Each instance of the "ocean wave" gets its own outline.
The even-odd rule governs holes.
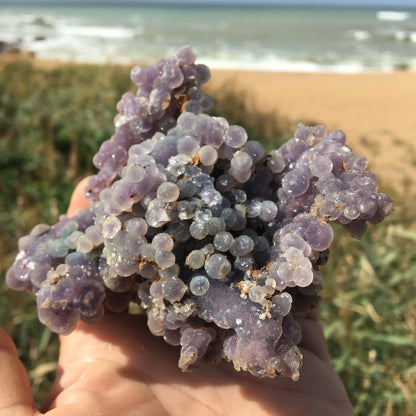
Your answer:
[[[396,21],[396,22],[408,20],[410,18],[410,14],[409,12],[395,11],[378,11],[377,14],[377,18],[378,20],[389,21]]]
[[[210,56],[201,56],[201,62],[203,62],[213,69],[253,71],[270,72],[316,73],[324,72],[329,73],[360,73],[374,71],[375,69],[367,66],[363,61],[352,59],[329,64],[319,63],[306,60],[285,59],[278,57],[270,57],[267,59],[249,60],[229,59],[220,59]],[[392,66],[387,63],[377,70],[384,71],[392,71]]]
[[[191,44],[202,61],[214,68],[283,72],[335,72],[352,73],[372,71],[391,71],[397,68],[416,68],[414,49],[416,41],[416,32],[408,20],[411,16],[406,12],[379,11],[376,20],[374,11],[352,10],[348,16],[329,11],[327,15],[311,14],[309,10],[296,9],[255,14],[246,10],[236,11],[224,17],[224,9],[212,9],[209,15],[202,15],[199,9],[171,9],[151,8],[113,9],[99,8],[41,8],[5,10],[0,12],[1,41],[16,44],[23,50],[32,51],[39,58],[78,62],[115,63],[130,63],[139,60],[152,62],[159,57],[169,55],[184,44]],[[330,32],[326,27],[329,18],[331,23]]]
[[[136,26],[134,29],[118,26],[98,26],[64,25],[60,25],[57,29],[58,34],[69,36],[88,37],[92,37],[112,40],[113,39],[130,39],[143,33],[142,29]]]
[[[352,30],[348,32],[348,37],[353,38],[353,39],[361,42],[362,41],[366,41],[370,39],[371,38],[371,34],[369,31],[365,30]]]

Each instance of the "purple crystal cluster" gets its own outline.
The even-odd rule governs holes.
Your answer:
[[[184,371],[207,361],[230,360],[237,370],[245,370],[257,376],[283,375],[297,380],[302,360],[299,348],[301,330],[295,318],[317,303],[322,280],[321,266],[326,262],[333,237],[331,222],[340,224],[358,239],[364,232],[367,222],[377,223],[392,211],[394,205],[385,194],[379,193],[375,175],[366,171],[367,159],[355,155],[345,143],[345,135],[340,131],[327,133],[322,126],[310,127],[299,125],[294,137],[278,149],[267,153],[261,143],[249,140],[243,127],[229,124],[225,118],[207,116],[213,100],[201,91],[201,85],[210,79],[209,68],[196,63],[191,47],[184,47],[174,55],[145,68],[134,67],[130,76],[138,88],[137,94],[126,93],[118,104],[114,136],[103,144],[92,161],[99,171],[89,182],[86,193],[91,202],[89,208],[72,218],[62,216],[55,226],[39,225],[19,241],[19,253],[7,274],[7,282],[14,290],[27,289],[35,295],[41,322],[57,333],[69,334],[80,319],[93,323],[101,319],[105,311],[124,312],[133,301],[146,311],[150,332],[180,347],[179,367]]]

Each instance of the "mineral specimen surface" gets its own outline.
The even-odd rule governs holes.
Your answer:
[[[91,205],[71,219],[63,215],[53,227],[40,224],[19,241],[19,253],[7,274],[7,284],[15,290],[27,289],[36,296],[39,319],[53,331],[69,335],[80,319],[92,323],[101,319],[105,311],[124,312],[133,301],[146,311],[150,332],[180,347],[179,367],[184,371],[207,361],[230,360],[237,370],[246,370],[256,376],[287,376],[297,380],[303,358],[298,347],[302,333],[295,318],[317,303],[322,281],[321,266],[326,262],[333,237],[331,222],[340,224],[358,239],[366,230],[366,222],[377,223],[392,211],[394,205],[385,194],[379,193],[375,175],[366,171],[367,159],[355,155],[345,143],[345,135],[340,131],[326,132],[324,127],[299,125],[292,139],[268,154],[259,142],[249,140],[243,127],[229,124],[225,118],[207,116],[213,100],[201,91],[201,85],[210,79],[210,71],[205,65],[195,64],[195,55],[190,47],[184,47],[173,56],[146,67],[134,67],[130,76],[138,88],[137,94],[125,93],[118,104],[114,136],[103,144],[92,161],[99,173],[90,179],[86,192]]]

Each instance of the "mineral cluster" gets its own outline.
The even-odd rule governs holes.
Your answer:
[[[237,370],[246,370],[256,376],[286,376],[297,380],[303,357],[298,347],[302,333],[295,318],[317,303],[322,281],[320,266],[326,262],[333,237],[331,222],[339,223],[358,239],[366,230],[366,222],[377,223],[392,211],[394,205],[385,194],[379,192],[375,175],[366,171],[367,159],[355,155],[345,143],[345,135],[340,131],[326,132],[324,127],[299,125],[293,137],[278,149],[267,153],[260,142],[249,140],[243,127],[229,124],[226,119],[207,115],[213,100],[201,90],[201,85],[210,79],[210,71],[205,65],[195,64],[195,55],[190,47],[183,47],[173,56],[146,67],[133,67],[130,76],[138,88],[137,94],[125,93],[118,104],[114,135],[103,143],[93,161],[99,172],[90,179],[86,194],[90,201],[90,207],[71,218],[63,215],[53,227],[41,224],[19,240],[19,252],[7,275],[7,284],[15,290],[27,289],[36,296],[40,321],[57,333],[70,334],[80,319],[93,324],[101,319],[105,311],[124,312],[133,301],[146,312],[150,331],[173,345],[180,346],[179,368],[186,370],[208,361],[230,360]]]

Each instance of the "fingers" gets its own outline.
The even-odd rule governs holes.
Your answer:
[[[308,350],[324,362],[330,363],[330,357],[327,344],[324,335],[321,325],[315,320],[311,319],[309,318],[298,318],[297,320],[301,326],[302,330],[302,338],[300,346]]]
[[[89,180],[89,176],[80,181],[73,192],[67,213],[68,217],[71,217],[77,214],[76,213],[77,209],[81,209],[81,210],[85,209],[89,206],[89,202],[85,196],[85,188],[87,185]]]
[[[7,415],[24,416],[36,414],[34,407],[34,401],[29,379],[25,369],[18,357],[16,348],[13,342],[6,332],[0,328],[0,414],[5,416]]]
[[[318,322],[319,320],[319,312],[317,308],[311,307],[306,313],[305,318],[313,321]]]

